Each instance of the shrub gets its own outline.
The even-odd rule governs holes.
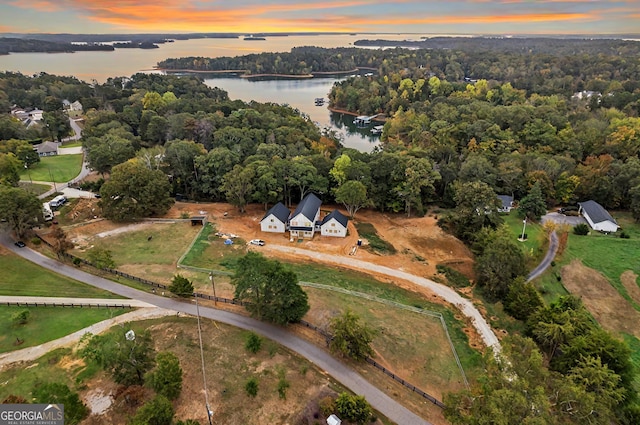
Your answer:
[[[12,317],[12,322],[17,325],[23,325],[27,323],[29,318],[30,313],[29,310],[22,310],[22,311],[15,313]]]
[[[245,386],[245,390],[250,397],[255,397],[257,396],[258,388],[258,382],[256,378],[252,377],[246,382]]]
[[[64,423],[68,425],[74,425],[79,423],[89,414],[89,410],[82,401],[77,393],[70,390],[66,384],[56,383],[47,383],[36,386],[32,392],[35,403],[64,404]]]
[[[285,398],[286,400],[286,394],[287,390],[290,386],[289,382],[283,377],[282,376],[279,380],[278,385],[278,390],[279,398],[284,400]]]
[[[157,395],[155,398],[148,402],[138,409],[133,419],[130,423],[133,425],[147,425],[151,424],[158,425],[170,425],[173,419],[174,413],[173,407],[170,401],[165,397],[161,395]]]
[[[73,264],[77,266],[81,264],[81,259],[78,257],[74,257],[72,261]]]
[[[577,225],[573,228],[573,230],[574,234],[579,235],[587,235],[589,232],[589,228],[587,224],[581,223]]]
[[[622,231],[619,236],[620,238],[625,239],[629,239],[630,237],[631,236],[624,231]]]
[[[322,398],[319,402],[319,406],[320,410],[324,416],[328,416],[335,412],[335,400],[332,396],[327,396]]]
[[[253,354],[255,354],[260,350],[261,346],[262,340],[258,335],[253,332],[251,332],[248,336],[245,345],[246,350],[252,353]]]
[[[455,287],[466,287],[470,286],[470,282],[463,274],[458,271],[451,268],[445,265],[437,265],[436,268],[438,272],[444,274],[449,282]]]
[[[33,245],[40,245],[42,243],[41,239],[37,237],[32,237],[30,241]]]
[[[190,218],[190,214],[187,212],[183,212],[180,214],[180,218],[183,219],[188,219]]]
[[[169,285],[169,290],[176,295],[180,297],[190,297],[193,293],[194,288],[192,282],[186,278],[180,275],[175,275],[170,286]]]

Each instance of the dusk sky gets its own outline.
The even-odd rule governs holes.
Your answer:
[[[640,33],[640,0],[451,0],[447,1],[425,0],[406,0],[388,1],[366,0],[179,0],[0,0],[0,32],[89,33],[213,32],[364,32],[387,33],[450,34],[607,34]]]

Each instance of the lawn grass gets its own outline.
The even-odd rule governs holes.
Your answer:
[[[130,309],[82,308],[41,307],[4,306],[0,311],[0,353],[12,351],[34,346],[63,337],[93,324],[130,311]],[[21,325],[13,324],[12,315],[28,309],[29,313],[28,323]],[[17,338],[24,341],[21,345],[13,345]]]
[[[237,260],[247,253],[246,242],[240,238],[233,239],[234,243],[231,245],[225,245],[225,239],[215,235],[215,225],[209,222],[205,228],[194,243],[191,249],[183,259],[182,265],[201,268],[211,270],[218,270],[227,272],[233,271]]]
[[[115,299],[120,297],[116,295],[57,274],[41,267],[14,254],[0,251],[0,270],[2,270],[2,278],[0,282],[0,295],[21,296],[48,296]]]
[[[80,147],[82,146],[82,142],[76,142],[70,143],[66,142],[59,146],[60,149],[75,147]]]
[[[162,265],[174,265],[180,256],[187,248],[201,227],[191,226],[189,222],[176,222],[174,223],[153,223],[141,229],[129,231],[100,238],[95,238],[92,242],[93,246],[109,250],[117,267],[129,264]],[[81,257],[86,257],[86,252],[71,252]]]
[[[40,161],[27,170],[21,170],[20,177],[21,180],[37,181],[52,181],[57,183],[61,183],[69,181],[76,177],[80,173],[83,159],[83,154],[75,154],[73,155],[61,155],[42,157]]]
[[[527,220],[525,232],[527,235],[527,239],[521,243],[518,239],[522,236],[524,226],[523,219],[518,216],[515,210],[510,213],[502,215],[505,223],[509,228],[514,236],[514,240],[526,255],[527,263],[528,267],[533,268],[539,263],[544,256],[548,245],[547,240],[547,235],[541,224]]]
[[[19,183],[19,186],[28,192],[34,193],[36,195],[40,195],[46,192],[51,189],[51,185],[43,184],[32,183],[24,181]]]
[[[395,254],[397,251],[395,247],[390,243],[382,239],[378,234],[375,228],[372,224],[363,222],[356,222],[355,225],[360,237],[367,239],[368,244],[362,248],[368,249],[381,254]]]
[[[640,393],[640,340],[632,335],[622,333],[622,335],[625,341],[629,347],[631,351],[631,361],[634,367],[635,371],[635,375],[633,383],[636,391]]]

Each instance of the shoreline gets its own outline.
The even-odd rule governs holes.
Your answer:
[[[168,74],[173,73],[215,74],[239,74],[238,78],[275,78],[298,79],[307,79],[317,77],[323,77],[335,75],[340,76],[347,75],[359,72],[361,69],[372,70],[377,70],[376,68],[366,67],[358,67],[352,70],[338,71],[319,71],[308,74],[280,74],[274,73],[252,74],[247,74],[247,70],[240,69],[236,70],[206,70],[184,69],[160,68],[156,67],[148,70],[141,70],[144,71],[155,71],[164,72]]]

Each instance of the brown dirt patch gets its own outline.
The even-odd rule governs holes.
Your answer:
[[[626,270],[620,277],[621,282],[629,295],[635,303],[640,304],[640,287],[637,282],[638,275],[631,270]]]
[[[584,265],[578,260],[573,260],[570,264],[563,267],[561,273],[564,286],[573,294],[581,298],[585,306],[602,326],[609,331],[628,333],[640,338],[640,330],[637,325],[640,321],[640,312],[636,311],[627,300],[622,297],[618,292],[601,273]]]

